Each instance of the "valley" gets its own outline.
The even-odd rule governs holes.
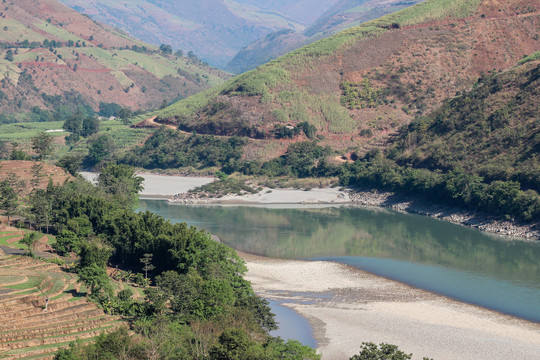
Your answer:
[[[540,234],[540,38],[539,0],[431,0],[419,1],[323,0],[86,1],[22,0],[3,3],[0,12],[0,321],[0,359],[117,360],[228,359],[365,359],[368,353],[392,352],[401,359],[500,359],[533,358],[540,348],[537,257]],[[302,337],[282,332],[290,327]]]

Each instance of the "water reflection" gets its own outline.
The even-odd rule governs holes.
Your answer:
[[[395,277],[405,275],[412,270],[405,266],[390,265],[381,261],[387,259],[425,266],[416,270],[432,282],[441,282],[446,269],[469,275],[471,279],[477,277],[489,279],[492,287],[494,281],[504,285],[495,291],[516,292],[516,298],[528,297],[528,308],[537,312],[538,319],[519,315],[540,322],[540,266],[538,260],[540,256],[540,244],[520,241],[513,241],[452,224],[421,216],[405,214],[379,209],[374,210],[355,207],[295,209],[271,209],[262,207],[214,206],[208,207],[172,206],[162,201],[143,200],[140,209],[153,211],[174,222],[180,221],[203,228],[219,236],[223,242],[239,250],[269,257],[301,259],[312,258],[334,259],[361,267],[360,262],[367,270],[410,283],[415,275],[411,275],[409,280]],[[453,276],[454,285],[447,291],[459,293],[467,292],[466,288],[459,288],[463,278]],[[360,257],[381,259],[376,266],[372,264],[370,268],[366,268],[366,261],[359,261]],[[385,267],[395,270],[389,274],[381,273]],[[444,293],[444,291],[412,283],[417,286]],[[478,300],[465,299],[455,296],[454,297],[479,304]],[[501,311],[513,313],[509,310],[496,308]],[[493,292],[489,292],[489,296],[494,296]]]

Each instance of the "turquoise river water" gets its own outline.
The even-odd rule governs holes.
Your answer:
[[[421,216],[398,213],[382,209],[368,209],[356,207],[333,207],[293,208],[230,206],[186,206],[170,205],[160,200],[141,200],[140,209],[156,213],[173,222],[183,222],[199,227],[219,236],[223,242],[238,250],[267,257],[297,259],[324,259],[350,265],[379,275],[456,299],[536,322],[540,322],[540,243],[516,241],[483,233],[479,231]]]

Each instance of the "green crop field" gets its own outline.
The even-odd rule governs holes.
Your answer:
[[[55,122],[44,122],[22,123],[6,124],[0,125],[0,140],[11,142],[18,142],[19,148],[29,150],[31,147],[31,139],[41,132],[48,130],[55,130],[62,129],[63,121],[57,121]],[[117,120],[104,120],[100,122],[100,130],[97,135],[106,134],[110,135],[114,142],[117,151],[122,152],[144,142],[145,139],[153,133],[154,129],[133,129]],[[54,154],[50,157],[54,160],[59,158],[64,155],[69,151],[75,151],[86,152],[88,147],[87,140],[83,138],[71,148],[63,144],[55,144],[54,149]],[[51,132],[50,135],[56,138],[62,138],[70,133],[64,132]]]
[[[0,125],[0,139],[8,141],[30,139],[38,134],[43,131],[52,130],[57,130],[62,129],[63,121],[53,121],[51,122],[45,122],[23,123],[4,124]],[[65,136],[67,133],[55,132],[51,132],[50,135],[55,136]]]
[[[0,29],[0,41],[10,42],[21,41],[25,39],[32,41],[42,41],[46,38],[44,36],[32,30],[25,26],[21,23],[13,19],[7,18],[2,18],[2,28],[7,26],[7,30]]]
[[[35,288],[44,280],[45,276],[45,275],[41,276],[32,276],[28,277],[28,281],[27,281],[23,283],[14,285],[10,285],[4,286],[7,288],[17,290],[25,290]]]
[[[35,22],[34,26],[38,27],[39,29],[63,40],[63,41],[67,41],[71,40],[75,42],[80,41],[84,41],[84,39],[78,37],[66,30],[48,23],[39,20]]]

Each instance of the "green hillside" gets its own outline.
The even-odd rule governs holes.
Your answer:
[[[538,156],[540,149],[540,72],[540,61],[531,61],[501,74],[488,75],[480,79],[472,91],[447,101],[441,108],[426,116],[415,119],[404,131],[391,151],[392,156],[399,164],[446,171],[464,170],[468,173],[483,177],[485,181],[506,180],[519,181],[523,187],[540,191],[540,166]]]

